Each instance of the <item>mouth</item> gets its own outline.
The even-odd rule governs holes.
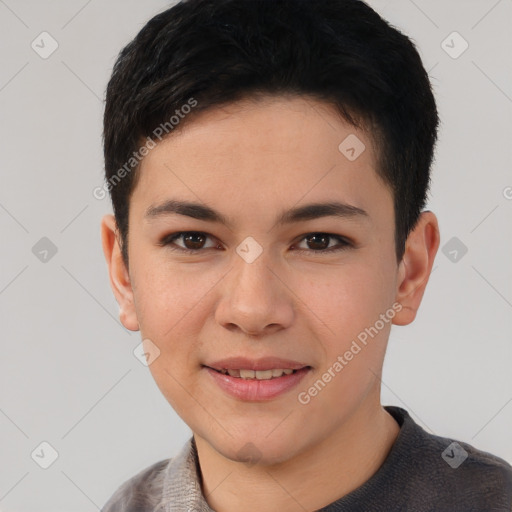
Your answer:
[[[238,378],[248,380],[270,380],[297,373],[301,369],[279,369],[257,370],[257,371],[249,369],[229,369],[223,368],[219,369],[215,368],[207,367],[223,375],[228,375],[234,378]],[[302,368],[309,369],[309,365]]]
[[[203,369],[212,377],[217,386],[233,398],[245,401],[266,401],[274,399],[290,391],[314,368],[299,362],[275,358],[267,358],[256,360],[251,360],[244,358],[231,358],[206,365],[202,365]]]
[[[312,367],[300,362],[276,357],[266,357],[258,359],[251,359],[244,357],[231,357],[202,365],[224,375],[228,375],[235,378],[264,380],[268,380],[281,377],[285,375],[290,375],[300,370]]]

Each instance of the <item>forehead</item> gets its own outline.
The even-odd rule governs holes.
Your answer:
[[[144,214],[149,207],[170,199],[184,199],[216,205],[215,209],[226,213],[229,218],[235,218],[234,209],[264,216],[267,210],[282,211],[283,204],[291,206],[300,202],[341,201],[362,209],[380,202],[391,202],[390,191],[377,175],[375,150],[370,137],[343,120],[333,106],[307,97],[269,97],[258,101],[247,100],[208,110],[197,115],[181,129],[156,145],[143,160],[139,169],[140,176],[132,199],[144,206]]]

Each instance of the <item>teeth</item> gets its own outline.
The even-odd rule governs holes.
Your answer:
[[[289,375],[295,371],[291,369],[274,369],[261,371],[257,371],[244,369],[236,370],[238,369],[229,369],[227,370],[223,369],[219,371],[224,374],[228,374],[233,377],[238,378],[248,379],[267,380],[280,377],[284,374],[285,375]]]

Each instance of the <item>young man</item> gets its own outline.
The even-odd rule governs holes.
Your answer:
[[[103,246],[123,326],[141,333],[150,370],[163,395],[194,433],[179,455],[147,467],[121,486],[105,506],[103,511],[355,511],[426,511],[511,510],[512,468],[504,460],[471,446],[427,433],[402,408],[380,404],[380,376],[391,326],[412,323],[421,302],[439,244],[437,217],[425,208],[439,118],[428,78],[414,45],[360,0],[187,0],[152,18],[120,55],[107,89],[104,131],[106,178],[115,213],[102,219]]]

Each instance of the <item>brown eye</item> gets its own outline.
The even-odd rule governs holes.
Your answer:
[[[160,246],[168,246],[173,250],[191,253],[201,252],[202,250],[216,247],[215,243],[209,246],[205,246],[205,241],[212,238],[205,233],[199,232],[178,232],[164,237],[160,242]],[[181,240],[183,245],[177,244],[176,240]]]
[[[320,234],[313,234],[306,237],[307,243],[311,249],[318,250],[324,250],[328,248],[330,239],[330,235]]]
[[[344,237],[327,233],[309,233],[301,239],[300,243],[305,243],[307,247],[306,249],[302,248],[296,249],[300,252],[317,253],[320,255],[336,252],[352,246],[352,244]],[[339,244],[329,247],[331,240],[337,240]]]
[[[206,238],[203,234],[195,233],[187,234],[182,235],[182,239],[186,248],[188,249],[195,250],[202,248],[203,245]]]

